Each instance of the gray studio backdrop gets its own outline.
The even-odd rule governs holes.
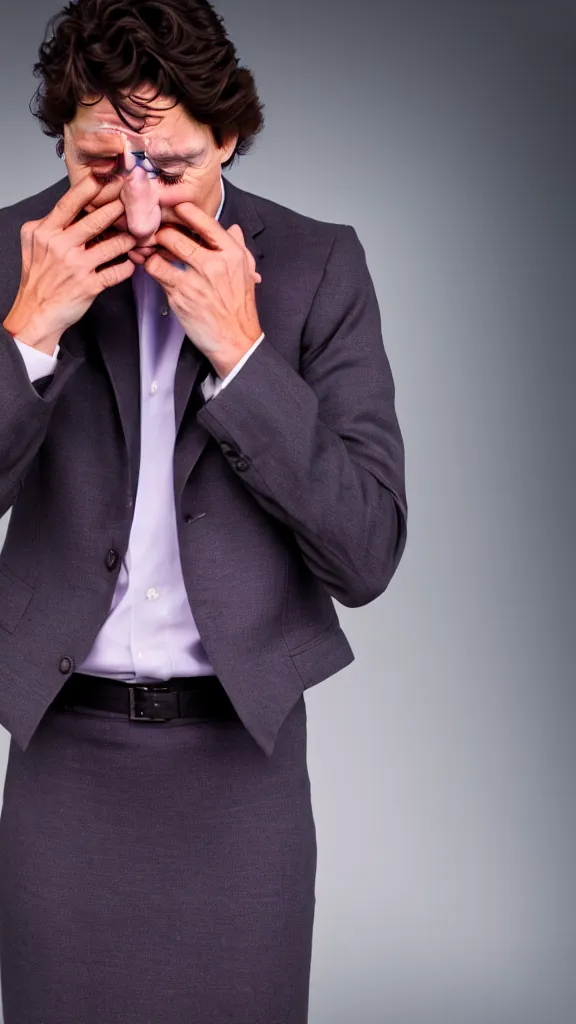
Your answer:
[[[327,0],[223,0],[217,5],[266,102],[267,127],[252,153],[229,174],[238,185],[317,218],[355,225],[366,250],[381,306],[384,338],[397,385],[397,407],[407,449],[409,539],[403,562],[387,593],[365,609],[337,609],[357,657],[354,664],[307,693],[310,767],[319,849],[310,1024],[572,1024],[576,1018],[575,700],[573,690],[575,544],[574,435],[576,210],[576,7],[558,2],[356,0],[348,5]],[[54,0],[12,6],[0,34],[1,206],[39,191],[62,176],[63,166],[27,109],[37,83],[30,72]],[[2,731],[4,758],[10,737]]]

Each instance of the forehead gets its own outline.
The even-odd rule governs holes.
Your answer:
[[[125,134],[131,142],[137,143],[145,137],[151,140],[160,139],[168,146],[174,143],[190,140],[198,142],[207,136],[207,127],[196,121],[185,111],[181,104],[173,105],[174,101],[161,96],[154,101],[148,102],[146,108],[139,108],[127,99],[121,113],[126,119],[127,124],[116,111],[111,102],[105,97],[94,103],[95,98],[87,97],[91,104],[78,103],[75,117],[70,124],[72,135],[76,137],[85,132],[90,133],[108,129]]]

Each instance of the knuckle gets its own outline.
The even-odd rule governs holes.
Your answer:
[[[115,254],[118,255],[123,254],[134,246],[134,239],[127,235],[119,235],[115,240]]]
[[[39,224],[39,221],[29,221],[23,223],[20,230],[20,235],[21,239],[28,240],[32,235],[36,226]]]
[[[50,231],[42,224],[41,224],[32,230],[32,235],[35,243],[39,244],[40,246],[45,247],[47,244],[51,235]]]
[[[180,255],[185,259],[193,259],[193,258],[198,246],[188,240],[183,241],[177,240],[175,246]]]
[[[63,214],[67,213],[69,205],[65,195],[56,202],[53,208],[53,212],[57,214]]]
[[[82,262],[80,253],[74,248],[72,248],[62,253],[62,262],[69,267],[79,267]]]
[[[105,268],[97,273],[96,277],[98,281],[99,287],[99,291],[109,287],[114,284],[113,275],[113,268]]]
[[[124,262],[104,269],[96,274],[97,279],[100,291],[113,286],[120,282],[126,276],[126,266]]]
[[[119,207],[116,201],[114,203],[110,203],[105,206],[98,209],[91,214],[90,226],[96,235],[100,233],[110,226],[111,221],[117,217]]]
[[[56,234],[50,234],[47,239],[45,244],[48,252],[57,256],[61,255],[62,251],[62,240],[60,235]]]
[[[88,295],[94,298],[102,291],[104,286],[101,282],[101,273],[91,273],[87,275],[87,291]]]

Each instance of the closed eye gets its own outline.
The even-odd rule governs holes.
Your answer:
[[[163,185],[174,185],[182,183],[184,179],[184,174],[176,175],[172,175],[158,169],[153,177],[158,178]],[[94,176],[99,183],[104,185],[114,181],[117,176],[117,174],[97,175],[93,172]]]

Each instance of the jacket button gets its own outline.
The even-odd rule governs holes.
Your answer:
[[[239,457],[234,464],[235,469],[241,472],[245,471],[249,468],[250,464],[249,460],[244,457]]]
[[[232,445],[227,442],[224,442],[220,445],[223,452],[228,458],[232,459],[239,458],[240,454]]]
[[[72,667],[72,663],[71,658],[65,657],[60,660],[59,669],[61,673],[65,674],[69,673]]]
[[[114,549],[110,549],[107,553],[106,557],[105,562],[107,569],[111,571],[117,566],[119,559],[118,552]]]

